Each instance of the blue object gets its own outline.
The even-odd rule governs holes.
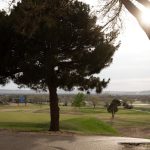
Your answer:
[[[26,97],[23,96],[19,97],[19,101],[20,103],[24,103],[25,102],[25,98]]]

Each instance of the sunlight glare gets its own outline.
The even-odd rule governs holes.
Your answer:
[[[150,25],[150,9],[145,9],[141,12],[143,12],[141,16],[143,23],[147,25]]]

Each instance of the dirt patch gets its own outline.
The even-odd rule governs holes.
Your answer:
[[[150,143],[120,143],[121,147],[122,145],[122,150],[150,150]]]
[[[118,128],[119,133],[124,136],[130,137],[141,138],[150,138],[150,128],[144,127],[137,127],[139,128],[135,127],[128,127],[124,128]]]
[[[50,112],[49,108],[44,109],[34,110],[33,113],[49,113]]]

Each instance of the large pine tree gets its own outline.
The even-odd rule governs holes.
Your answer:
[[[116,32],[104,34],[101,30],[102,28],[96,24],[97,18],[91,13],[88,5],[84,3],[73,0],[23,0],[13,8],[9,16],[4,15],[8,20],[6,24],[11,26],[10,37],[6,37],[5,42],[7,43],[1,50],[3,51],[8,50],[11,57],[10,62],[2,67],[4,70],[0,72],[0,80],[7,81],[4,79],[11,79],[20,86],[24,85],[34,89],[48,90],[50,94],[50,113],[51,117],[50,130],[55,131],[59,131],[59,108],[58,103],[57,88],[61,88],[65,90],[72,90],[74,86],[81,90],[95,89],[97,93],[107,86],[108,81],[101,80],[97,77],[94,77],[93,74],[98,74],[104,68],[110,65],[114,53],[117,48],[114,44],[114,40],[116,37]],[[9,71],[7,75],[6,66]],[[2,59],[0,63],[4,63]],[[14,69],[12,69],[12,63]]]

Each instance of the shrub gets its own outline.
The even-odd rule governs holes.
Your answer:
[[[78,107],[85,106],[85,95],[82,93],[78,93],[74,98],[74,100],[72,104],[72,106]]]

